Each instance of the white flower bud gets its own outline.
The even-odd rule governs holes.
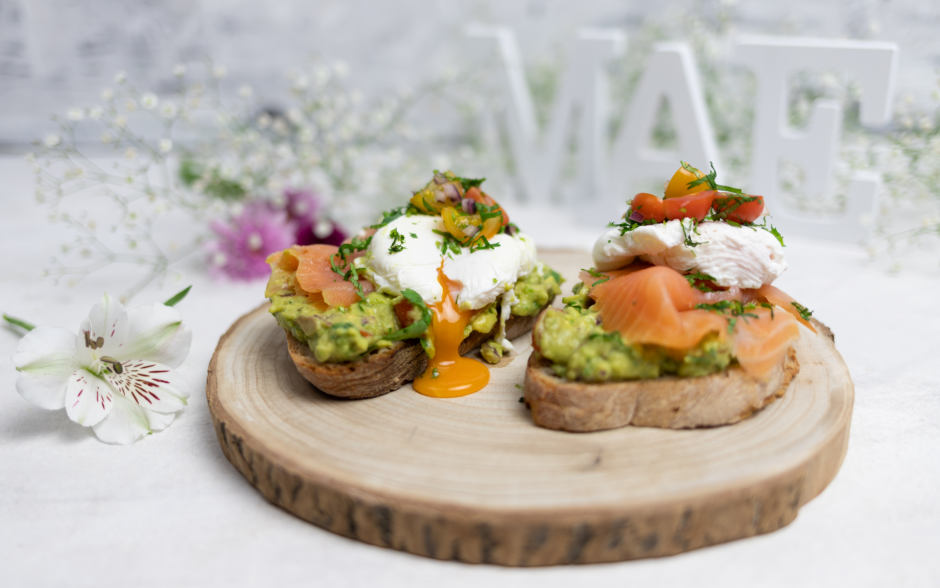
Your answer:
[[[327,219],[318,220],[314,227],[314,233],[316,237],[322,239],[327,237],[332,234],[334,228],[332,223]]]
[[[58,134],[52,133],[48,133],[44,139],[44,143],[46,146],[51,148],[57,146],[61,142],[61,138]]]
[[[127,118],[123,115],[120,115],[114,119],[115,125],[122,128],[126,126],[127,122]]]
[[[115,82],[119,84],[124,83],[126,80],[126,75],[124,71],[119,71],[115,76]]]
[[[221,79],[227,76],[227,70],[226,66],[222,65],[216,65],[213,70],[213,74],[216,79]]]
[[[103,132],[100,138],[101,142],[105,144],[109,144],[113,140],[111,134],[108,132]]]
[[[150,110],[156,107],[159,103],[159,98],[155,94],[151,92],[146,92],[141,98],[141,104],[145,109]]]
[[[103,88],[100,95],[102,100],[106,101],[110,101],[114,97],[114,93],[112,89],[107,87]]]
[[[184,76],[187,68],[184,64],[178,64],[173,68],[172,72],[174,76],[179,78]]]
[[[165,154],[169,153],[173,147],[173,142],[168,138],[164,138],[159,141],[159,145],[158,145],[160,153]]]
[[[68,110],[66,115],[69,120],[76,121],[80,121],[84,119],[85,114],[83,109],[79,107],[73,107]]]
[[[243,85],[238,89],[239,96],[246,99],[251,97],[253,93],[252,87],[248,85]]]

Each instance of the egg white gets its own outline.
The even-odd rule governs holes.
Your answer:
[[[782,247],[775,237],[766,231],[747,227],[736,227],[723,222],[700,222],[695,230],[692,221],[673,220],[665,223],[639,227],[621,236],[619,228],[611,228],[599,237],[593,248],[595,267],[601,271],[616,269],[629,264],[636,258],[657,265],[669,266],[681,272],[696,271],[714,277],[717,284],[724,287],[756,288],[771,283],[787,269]],[[698,245],[690,248],[686,243],[687,236]]]
[[[497,235],[489,242],[500,245],[493,249],[471,251],[463,247],[461,253],[442,256],[440,245],[443,238],[432,231],[446,232],[442,219],[436,216],[416,215],[411,217],[403,216],[378,229],[373,237],[363,264],[379,291],[398,294],[405,289],[413,289],[428,305],[440,302],[443,296],[443,289],[438,281],[438,270],[442,265],[447,278],[458,285],[455,302],[460,309],[476,310],[487,306],[513,287],[518,279],[529,274],[536,265],[536,250],[531,238],[521,233],[511,236],[504,234]],[[388,249],[393,245],[392,230],[404,236],[403,250],[392,253]]]

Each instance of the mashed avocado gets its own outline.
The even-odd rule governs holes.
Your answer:
[[[297,286],[295,276],[296,266],[274,262],[265,294],[271,301],[269,312],[273,314],[280,325],[295,338],[308,346],[320,362],[342,362],[355,360],[371,351],[392,346],[395,341],[386,338],[403,327],[394,308],[405,297],[376,292],[369,293],[366,298],[348,307],[329,308],[322,302],[309,297]],[[538,268],[516,283],[515,292],[519,302],[512,307],[512,314],[527,316],[535,313],[554,296],[560,294],[561,277],[555,272],[539,264]],[[499,303],[494,303],[475,312],[464,333],[464,338],[474,330],[489,334],[499,322]],[[497,362],[502,353],[502,347],[491,346],[484,354],[484,358],[491,363]],[[414,333],[428,354],[433,357],[434,346],[424,333]]]
[[[624,341],[619,333],[607,333],[598,323],[598,313],[590,309],[585,310],[579,306],[569,305],[564,310],[548,309],[536,327],[534,333],[535,344],[541,355],[552,362],[552,369],[558,377],[587,382],[601,382],[655,378],[665,374],[676,374],[683,377],[702,376],[725,369],[732,361],[730,346],[719,334],[709,334],[693,348],[685,352],[678,352],[653,345],[630,344]]]

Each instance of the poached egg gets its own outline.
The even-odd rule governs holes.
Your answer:
[[[692,220],[686,219],[638,227],[622,235],[619,228],[612,227],[600,236],[593,247],[593,260],[598,271],[606,271],[624,267],[636,259],[657,265],[667,266],[681,272],[699,272],[711,276],[717,284],[723,287],[756,288],[771,283],[787,269],[782,247],[774,236],[762,229],[742,226],[734,226],[724,222],[700,222],[696,227]]]

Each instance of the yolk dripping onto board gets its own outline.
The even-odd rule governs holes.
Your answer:
[[[459,397],[471,394],[480,390],[488,384],[490,375],[488,368],[478,361],[460,356],[459,351],[465,329],[472,317],[472,311],[468,310],[462,311],[458,309],[451,293],[451,283],[446,277],[441,267],[438,271],[438,280],[443,288],[443,300],[432,308],[433,314],[431,332],[435,348],[435,356],[430,360],[425,373],[414,381],[413,386],[416,391],[427,396],[443,398]]]

